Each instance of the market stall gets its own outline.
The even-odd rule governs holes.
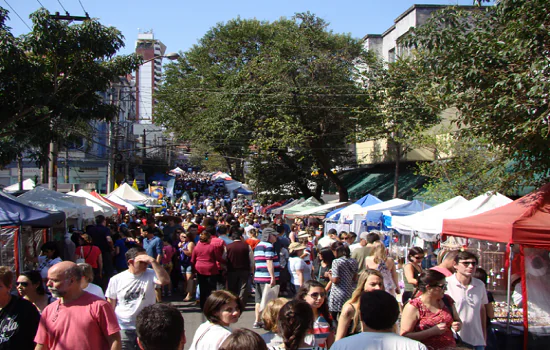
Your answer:
[[[523,347],[531,349],[547,349],[550,339],[550,183],[537,190],[513,202],[481,214],[460,219],[444,219],[442,231],[444,236],[454,236],[507,244],[506,262],[507,266],[507,279],[506,321],[504,325],[508,337],[512,337],[512,330],[521,331],[523,335]],[[511,302],[511,292],[512,276],[516,272],[521,278],[521,284],[522,308],[516,313],[512,313]],[[514,317],[521,317],[521,322],[514,324]],[[504,326],[501,318],[500,322],[496,322],[496,326]],[[507,339],[504,345],[513,343]]]

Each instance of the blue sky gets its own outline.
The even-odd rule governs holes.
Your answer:
[[[225,22],[236,17],[273,21],[281,17],[291,17],[294,13],[309,11],[329,22],[331,30],[338,33],[350,33],[353,37],[360,38],[367,34],[379,34],[389,28],[398,16],[414,4],[450,4],[471,5],[473,0],[421,0],[417,1],[403,0],[223,0],[196,1],[175,0],[79,0],[91,17],[98,18],[102,24],[113,26],[119,29],[125,37],[126,46],[120,53],[127,54],[133,52],[135,40],[139,31],[153,30],[156,38],[161,40],[167,47],[167,52],[186,51],[193,45],[212,27],[221,22]],[[29,15],[40,7],[39,1],[52,13],[57,11],[64,13],[60,2],[72,16],[85,15],[78,0],[0,0],[0,6],[10,10],[10,20],[8,24],[16,36],[30,31],[9,7],[8,2],[30,27]]]

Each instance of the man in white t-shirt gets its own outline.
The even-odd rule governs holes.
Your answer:
[[[325,236],[320,239],[318,244],[320,248],[326,248],[331,246],[333,244],[332,243],[336,242],[337,232],[335,229],[329,229],[326,236]]]
[[[106,293],[107,299],[114,309],[121,329],[122,349],[138,349],[136,327],[136,318],[139,312],[147,306],[155,304],[156,300],[155,291],[155,284],[166,285],[170,283],[170,278],[165,269],[153,258],[149,256],[143,248],[139,247],[135,247],[128,250],[125,255],[129,269],[112,277],[109,283]],[[147,268],[151,265],[152,269]]]
[[[360,299],[360,311],[363,329],[361,333],[344,338],[337,341],[332,345],[331,350],[382,350],[389,349],[412,350],[428,350],[425,345],[417,341],[395,334],[394,329],[400,313],[398,304],[395,297],[384,291],[379,290],[368,292],[363,292]]]
[[[486,344],[486,304],[488,304],[488,299],[486,289],[483,282],[473,277],[478,263],[478,257],[473,253],[466,251],[460,251],[455,258],[454,268],[457,273],[447,278],[447,294],[452,297],[455,302],[455,306],[463,325],[459,333],[461,340],[475,349],[483,349]]]

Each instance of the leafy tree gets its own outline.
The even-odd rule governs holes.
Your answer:
[[[547,28],[550,24],[550,4],[543,0],[502,0],[498,6],[472,11],[465,11],[455,8],[445,10],[434,16],[424,25],[413,30],[405,43],[417,48],[422,77],[427,82],[424,86],[429,94],[440,98],[444,107],[456,107],[459,112],[456,122],[462,129],[474,138],[488,142],[500,154],[499,158],[510,159],[509,167],[514,176],[500,177],[501,187],[509,186],[510,182],[523,180],[527,184],[547,182],[550,177],[549,119],[550,67],[548,63],[548,54],[550,47],[550,33]]]
[[[236,19],[212,28],[192,49],[185,53],[180,61],[167,69],[165,83],[159,94],[160,105],[157,109],[157,120],[186,138],[209,145],[227,159],[245,158],[254,150],[258,155],[258,161],[254,161],[252,175],[258,185],[266,182],[258,181],[265,178],[293,179],[290,185],[304,194],[320,196],[322,180],[314,180],[318,187],[311,192],[307,175],[315,169],[337,186],[341,200],[348,200],[347,190],[331,169],[348,163],[350,157],[346,147],[348,135],[354,135],[354,108],[365,103],[361,86],[354,81],[357,72],[356,63],[364,60],[360,41],[327,31],[325,22],[312,14],[297,14],[293,19],[282,19],[273,23]],[[242,175],[238,172],[231,171],[238,178]],[[272,176],[275,168],[277,176]]]
[[[71,23],[50,18],[48,10],[41,9],[31,15],[33,26],[32,32],[15,38],[5,24],[8,12],[0,7],[0,62],[3,68],[0,72],[0,101],[2,108],[0,115],[1,126],[0,133],[0,157],[3,164],[9,163],[17,154],[34,146],[41,159],[45,157],[45,144],[52,141],[66,140],[72,136],[80,136],[88,130],[79,126],[88,125],[82,122],[94,119],[108,119],[116,115],[117,110],[116,106],[105,104],[97,92],[106,90],[116,77],[128,74],[137,68],[140,60],[136,55],[114,57],[116,53],[123,45],[123,37],[117,29],[103,26],[96,20],[88,20],[81,23]]]
[[[365,140],[371,140],[386,139],[388,143],[388,152],[395,163],[394,190],[393,198],[398,197],[398,184],[400,165],[401,160],[411,151],[422,146],[428,130],[441,121],[439,105],[435,101],[431,101],[429,96],[424,94],[423,83],[415,59],[403,57],[385,66],[381,61],[373,61],[365,67],[364,78],[366,84],[365,88],[370,102],[366,108],[359,111],[360,137]]]

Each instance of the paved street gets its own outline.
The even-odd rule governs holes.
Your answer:
[[[177,295],[170,297],[165,297],[165,302],[169,302],[181,312],[184,318],[185,324],[185,333],[187,338],[187,342],[184,349],[189,349],[196,330],[199,326],[202,323],[206,320],[201,311],[198,304],[186,302],[182,302],[183,296]],[[253,296],[249,301],[246,306],[245,312],[242,313],[238,323],[232,326],[233,329],[240,328],[247,328],[252,329],[252,325],[254,321],[254,307]],[[264,333],[265,331],[259,328],[258,333]]]

